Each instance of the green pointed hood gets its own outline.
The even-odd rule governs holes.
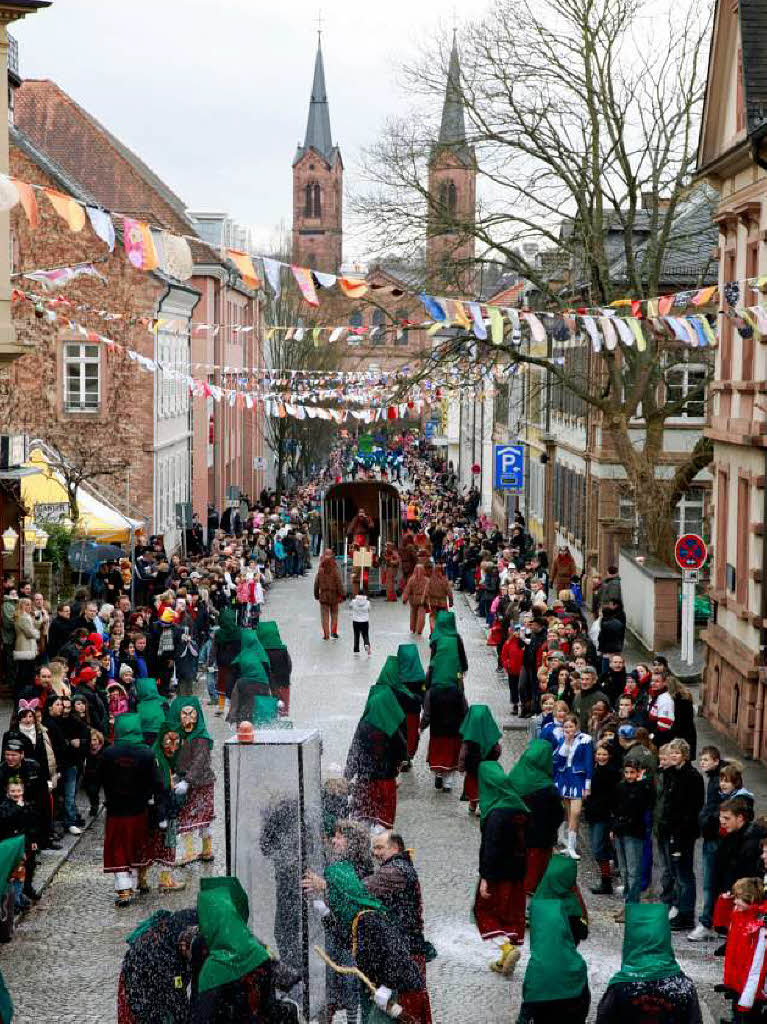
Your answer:
[[[242,649],[239,655],[233,660],[233,664],[237,666],[239,679],[240,678],[268,685],[269,681],[266,669],[262,658],[257,650],[252,648]]]
[[[522,993],[523,1001],[527,1003],[539,1003],[578,998],[587,985],[587,968],[583,957],[577,952],[568,920],[562,903],[557,900],[537,899],[530,902],[530,956],[524,978]]]
[[[0,901],[4,896],[7,889],[9,877],[25,855],[25,838],[23,834],[0,842]]]
[[[451,611],[442,610],[438,612],[434,629],[431,633],[429,639],[430,643],[433,643],[443,635],[457,636],[457,628],[455,614]]]
[[[500,808],[513,810],[522,813],[528,813],[528,809],[500,764],[495,761],[482,761],[479,766],[478,773],[480,813],[483,822],[490,812]]]
[[[553,748],[547,740],[533,740],[520,756],[509,774],[517,790],[523,798],[536,791],[551,786],[553,782]]]
[[[218,619],[218,629],[215,635],[217,645],[222,646],[236,643],[240,633],[240,629],[237,625],[235,612],[230,608],[226,607],[220,611]]]
[[[461,685],[462,669],[458,646],[458,639],[456,635],[449,635],[443,633],[438,640],[430,660],[430,684],[432,689],[437,689],[441,687],[456,686]]]
[[[426,682],[426,674],[421,661],[419,650],[415,644],[402,644],[398,646],[397,656],[400,677],[404,683]]]
[[[178,751],[169,759],[166,755],[162,745],[162,741],[165,735],[170,732],[177,732],[177,727],[166,721],[160,725],[152,750],[163,780],[164,789],[169,790],[171,786],[171,777],[175,767]]]
[[[166,719],[165,701],[158,695],[156,699],[149,698],[145,699],[138,704],[137,713],[141,721],[142,733],[146,734],[153,733],[157,733],[162,727]]]
[[[584,917],[584,909],[575,892],[577,881],[577,862],[568,856],[559,854],[554,854],[551,859],[534,895],[532,900],[543,899],[558,900],[562,902],[568,917]]]
[[[241,639],[240,654],[233,659],[234,663],[238,663],[240,657],[246,652],[255,654],[267,669],[270,664],[269,657],[255,630],[241,630]]]
[[[167,720],[180,735],[182,744],[190,740],[200,738],[206,739],[212,748],[214,742],[207,730],[203,710],[199,700],[196,696],[179,696],[172,703],[168,713]],[[181,724],[181,710],[185,707],[194,707],[197,712],[197,720],[191,732],[185,732]]]
[[[269,620],[259,622],[256,628],[256,632],[261,643],[266,650],[288,650],[282,639],[277,621]]]
[[[114,740],[115,744],[122,744],[130,746],[144,746],[142,721],[138,713],[125,713],[115,717],[114,730]]]
[[[621,968],[610,980],[608,985],[645,981],[653,981],[682,974],[673,952],[667,907],[662,904],[626,904],[625,910],[626,914]]]
[[[137,701],[140,704],[143,700],[152,699],[160,697],[157,687],[156,680],[152,678],[145,677],[135,680],[135,689]]]
[[[396,694],[398,693],[411,700],[413,696],[405,684],[400,678],[399,664],[396,656],[390,655],[387,658],[376,681],[375,686],[387,686]]]
[[[385,913],[383,905],[371,895],[362,883],[349,862],[338,862],[327,867],[324,875],[327,886],[327,904],[335,918],[347,929],[351,928],[355,916],[362,910],[372,910]]]
[[[502,733],[495,720],[488,706],[478,704],[470,706],[464,718],[460,728],[460,734],[465,741],[475,743],[479,747],[481,759],[485,757],[502,737]]]
[[[242,908],[235,900],[229,886],[205,886],[206,879],[201,879],[197,902],[199,929],[209,951],[199,975],[198,990],[203,992],[237,981],[270,959],[269,951],[250,932],[247,925],[247,917],[242,916]]]
[[[405,714],[390,687],[386,686],[373,686],[369,692],[367,703],[362,716],[362,721],[383,732],[391,738],[405,720]]]

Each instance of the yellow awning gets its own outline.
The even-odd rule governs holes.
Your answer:
[[[27,465],[40,471],[21,480],[21,494],[30,516],[44,529],[46,521],[56,522],[69,516],[69,506],[66,488],[62,478],[49,464],[42,450],[33,448]],[[130,536],[130,528],[138,529],[142,523],[123,516],[80,487],[78,491],[78,506],[79,510],[78,531],[84,536],[105,542],[128,543]]]

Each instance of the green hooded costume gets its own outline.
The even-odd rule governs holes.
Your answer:
[[[405,714],[390,687],[385,685],[374,685],[369,692],[367,703],[362,716],[362,721],[383,732],[389,737],[393,736],[405,720]]]
[[[214,742],[206,728],[204,714],[199,699],[195,696],[179,696],[173,701],[168,712],[167,721],[180,735],[182,744],[193,739],[202,738],[207,740],[211,748]],[[181,710],[186,707],[193,707],[197,712],[197,719],[193,729],[189,732],[185,731],[181,724]]]
[[[271,959],[269,952],[250,932],[247,925],[247,917],[243,917],[241,904],[234,899],[230,886],[222,885],[207,886],[206,882],[219,880],[201,879],[197,902],[199,929],[208,949],[208,954],[199,973],[198,990],[202,992],[238,981]]]
[[[240,665],[244,656],[254,656],[268,669],[270,662],[269,657],[260,640],[255,630],[241,630],[241,641],[240,652],[233,660],[233,665]]]
[[[434,629],[431,633],[429,639],[430,643],[434,643],[443,635],[457,635],[457,628],[454,612],[443,610],[438,612]]]
[[[288,650],[282,639],[277,621],[269,620],[259,622],[256,628],[257,635],[261,643],[265,650]]]
[[[401,681],[398,660],[396,656],[390,655],[387,658],[376,681],[375,686],[387,686],[392,690],[395,695],[399,694],[409,701],[413,702],[413,695],[405,683]]]
[[[479,766],[478,772],[480,815],[482,823],[492,811],[500,808],[513,810],[522,813],[529,813],[528,809],[500,764],[495,761],[482,761]]]
[[[415,644],[402,644],[398,646],[397,657],[400,679],[406,684],[417,683],[425,684],[420,688],[425,691],[426,674],[421,662],[419,650]]]
[[[567,917],[584,917],[584,910],[574,890],[577,883],[577,862],[566,855],[556,854],[552,857],[532,899],[559,900],[564,906]]]
[[[158,691],[155,678],[144,677],[136,680],[135,685],[136,699],[139,704],[145,700],[149,700],[158,698],[162,699]]]
[[[237,625],[235,612],[231,608],[225,607],[220,611],[218,619],[218,627],[215,637],[217,646],[220,647],[236,644],[240,637],[241,630]]]
[[[116,717],[114,727],[114,741],[115,745],[120,744],[131,746],[144,746],[143,727],[140,715],[136,713],[124,713]]]
[[[233,664],[237,666],[238,670],[238,678],[245,679],[256,682],[269,686],[269,681],[263,658],[262,658],[257,650],[252,648],[243,648],[238,656],[233,660]]]
[[[460,728],[460,734],[464,741],[475,743],[479,748],[481,758],[485,758],[492,749],[502,737],[502,733],[487,705],[471,705],[467,711]]]
[[[166,714],[165,701],[158,694],[158,698],[146,698],[139,703],[137,709],[137,713],[141,721],[142,732],[145,734],[155,734],[159,732],[166,720]]]
[[[626,915],[621,968],[609,981],[608,987],[615,984],[658,980],[679,975],[682,973],[673,953],[667,907],[663,904],[633,904],[626,904],[625,911]]]
[[[525,974],[522,993],[524,1003],[546,1003],[561,1000],[575,999],[582,994],[588,982],[586,963],[576,949],[565,911],[559,900],[536,899],[530,902],[530,957]]]
[[[334,917],[347,929],[351,929],[355,917],[361,910],[371,910],[385,913],[383,905],[371,895],[362,883],[349,862],[338,862],[327,867],[324,875],[327,886],[327,904]]]
[[[0,901],[4,898],[8,885],[9,877],[25,856],[25,837],[21,835],[0,842]],[[0,1020],[9,1024],[13,1018],[14,1009],[12,1000],[4,981],[2,974],[0,974]]]
[[[553,750],[551,744],[545,740],[538,739],[532,741],[523,752],[510,772],[510,776],[517,790],[523,798],[532,793],[553,785]]]

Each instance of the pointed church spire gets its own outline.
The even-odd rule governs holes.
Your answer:
[[[325,80],[320,33],[318,33],[318,45],[315,63],[312,90],[304,144],[304,149],[312,147],[329,160],[333,149],[330,122],[329,109]]]
[[[447,82],[439,136],[439,144],[448,146],[465,145],[466,137],[463,101],[460,80],[461,75],[457,44],[457,33],[454,29],[453,36],[453,43],[450,57]]]

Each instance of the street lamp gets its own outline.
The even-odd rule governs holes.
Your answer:
[[[3,553],[10,555],[15,551],[19,536],[18,532],[14,530],[13,526],[9,526],[2,534]]]
[[[24,525],[24,541],[27,548],[34,549],[37,541],[37,527],[35,522],[32,521]]]
[[[36,535],[35,546],[38,551],[44,551],[47,546],[49,537],[46,531],[39,526],[36,531]]]

